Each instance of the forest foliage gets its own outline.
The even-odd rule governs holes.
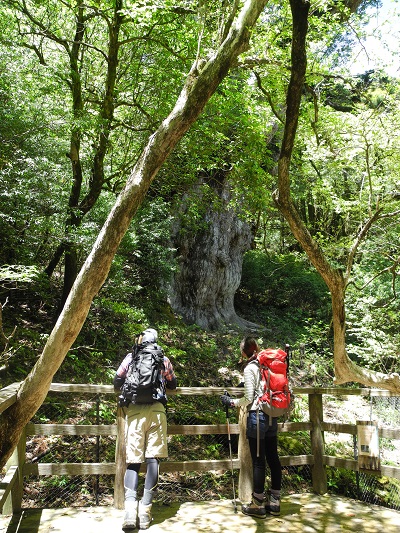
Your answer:
[[[65,290],[84,261],[146,141],[173,106],[194,57],[208,57],[230,12],[228,7],[216,10],[212,0],[200,4],[188,2],[94,2],[83,11],[73,3],[6,0],[0,9],[1,40],[0,61],[0,229],[0,295],[3,334],[0,361],[2,384],[24,379],[37,358],[62,306]],[[243,332],[227,327],[214,333],[183,323],[168,303],[170,281],[179,268],[179,253],[171,239],[174,229],[194,235],[203,229],[207,209],[225,209],[217,193],[222,175],[229,176],[230,206],[252,228],[253,246],[244,256],[241,284],[234,298],[237,314],[262,326],[262,344],[282,345],[287,342],[317,363],[321,384],[332,380],[332,338],[330,300],[327,288],[289,231],[273,201],[290,61],[291,18],[289,4],[269,3],[252,37],[252,48],[224,80],[196,122],[161,169],[121,243],[107,279],[93,303],[87,321],[59,371],[56,380],[110,382],[113,371],[131,343],[132,336],[150,323],[159,329],[162,344],[185,379],[185,385],[219,384],[218,366],[236,367],[238,341]],[[381,214],[358,249],[346,294],[347,350],[352,359],[371,369],[386,372],[399,371],[397,360],[400,349],[398,288],[399,248],[399,175],[400,171],[399,80],[378,69],[353,76],[350,72],[350,58],[372,12],[366,9],[377,2],[364,2],[356,14],[324,2],[311,7],[308,43],[308,65],[291,172],[292,195],[303,220],[333,266],[346,269],[345,256],[362,225],[379,208]],[[203,373],[191,372],[200,358],[207,370]],[[88,362],[99,361],[93,376],[88,370]],[[84,26],[84,39],[77,39]]]

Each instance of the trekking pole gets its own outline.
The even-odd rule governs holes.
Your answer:
[[[229,414],[228,412],[229,408],[226,404],[225,409],[226,407],[226,416],[227,426],[228,436],[229,450],[231,466],[232,487],[233,489],[233,498],[234,512],[237,513],[237,509],[235,492],[234,475],[233,465],[232,452],[231,442],[230,427],[229,418]],[[227,391],[224,391],[224,394],[228,394]]]
[[[285,351],[287,355],[287,374],[289,374],[289,370],[290,356],[290,346],[291,345],[287,344],[285,346]]]
[[[289,390],[290,398],[289,404],[289,408],[288,413],[287,411],[283,424],[288,419],[291,412],[291,410],[293,406],[294,396],[290,388],[290,376],[289,372],[290,360],[290,346],[287,342],[285,345],[285,351],[287,355],[287,360],[286,358],[287,364],[287,369],[286,369],[288,381]]]

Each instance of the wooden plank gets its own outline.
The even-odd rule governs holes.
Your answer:
[[[111,394],[116,396],[113,385],[91,384],[62,383],[52,383],[48,391],[66,393],[70,392],[79,393],[104,394]]]
[[[358,471],[358,461],[351,459],[340,458],[335,456],[330,456],[324,455],[322,459],[323,459],[323,463],[328,466],[331,466],[339,468],[347,469],[355,471]]]
[[[281,465],[284,466],[297,466],[310,465],[314,465],[314,457],[311,455],[303,455],[299,456],[282,456],[280,457]]]
[[[52,424],[39,424],[27,423],[27,435],[107,435],[117,435],[116,424],[108,425],[96,425]],[[218,434],[223,435],[228,433],[227,424],[207,425],[183,425],[168,424],[168,435],[174,435]],[[310,422],[286,422],[278,424],[278,431],[283,432],[310,431],[312,426]],[[354,433],[345,425],[337,425],[325,423],[326,431]],[[230,434],[239,434],[239,424],[230,423]],[[400,434],[400,430],[389,430],[386,436],[393,435],[391,438],[396,438],[395,435]],[[350,429],[353,426],[348,425]]]
[[[168,425],[168,435],[213,435],[211,434],[220,435],[224,435],[228,434],[227,424],[209,425],[172,425]],[[239,424],[230,424],[230,434],[239,434]]]
[[[163,462],[165,461],[160,462],[160,472],[189,472],[191,471],[198,472],[224,470],[231,470],[231,463],[230,459],[224,459],[222,460],[200,460],[176,462]],[[239,469],[239,459],[233,459],[232,461],[234,469]]]
[[[252,460],[250,451],[249,442],[246,436],[247,422],[247,410],[245,406],[241,406],[239,409],[239,421],[240,433],[238,441],[238,458],[240,462],[238,483],[238,496],[241,501],[251,501],[253,488],[253,475]]]
[[[379,428],[379,436],[384,438],[400,440],[400,429]]]
[[[16,477],[16,473],[18,469],[18,466],[14,465],[16,466],[10,466],[2,480],[0,482],[0,489],[4,489],[9,485],[15,482]]]
[[[323,460],[325,465],[355,471],[355,472],[359,471],[359,465],[357,460],[351,459],[340,458],[333,456],[328,456],[324,455]],[[391,466],[385,465],[381,465],[380,470],[380,475],[397,479],[400,479],[400,467]],[[373,472],[370,473],[373,475]]]
[[[18,466],[10,466],[7,471],[6,474],[0,483],[0,513],[2,513],[4,505],[17,479],[18,475]]]
[[[80,436],[84,435],[91,436],[100,436],[117,435],[117,428],[116,424],[110,425],[85,425],[63,424],[37,424],[29,423],[27,426],[27,435],[75,435]],[[168,435],[208,435],[212,434],[219,435],[225,435],[228,433],[227,424],[207,425],[178,425],[170,424],[168,427]],[[287,422],[278,424],[279,432],[309,431],[311,428],[311,422]],[[239,424],[230,424],[230,434],[239,434]],[[331,429],[331,431],[340,431],[335,429]]]
[[[86,435],[90,436],[107,435],[117,435],[117,425],[84,425],[62,424],[33,424],[31,423],[27,425],[27,435]],[[227,424],[209,425],[172,425],[168,425],[168,435],[194,435],[227,434]],[[239,434],[239,429],[238,424],[230,424],[231,434]]]
[[[323,395],[340,396],[351,396],[380,397],[397,397],[399,396],[398,392],[394,392],[382,389],[358,388],[351,389],[351,388],[322,387],[321,387],[294,387],[293,392],[300,395],[319,394]]]
[[[335,433],[343,433],[352,435],[356,435],[357,433],[357,429],[356,425],[352,424],[333,423],[329,422],[324,422],[323,421],[322,426],[323,431],[327,431]]]
[[[117,435],[117,428],[116,424],[112,425],[84,425],[62,424],[35,424],[29,423],[27,426],[27,435],[77,435],[100,436]]]
[[[360,389],[360,395],[370,397],[370,396],[375,397],[398,397],[400,393],[387,390],[377,389]]]
[[[26,435],[79,435],[98,436],[117,435],[117,428],[116,424],[104,425],[99,425],[93,424],[89,425],[59,424],[35,424],[29,423],[26,427]],[[168,425],[168,435],[227,435],[228,429],[226,424],[218,424],[210,426],[205,425],[175,424]],[[341,424],[334,422],[322,422],[322,431],[329,431],[333,433],[346,433],[350,435],[357,435],[357,427],[352,424]],[[311,422],[287,422],[278,424],[279,433],[288,433],[298,431],[311,431]],[[389,439],[396,439],[400,440],[400,429],[379,428],[379,436]],[[230,424],[231,435],[239,435],[239,424]]]
[[[396,397],[399,393],[381,389],[357,388],[319,387],[293,387],[294,394],[303,395],[316,394],[338,396],[348,396],[357,395],[369,397],[374,396]],[[88,384],[66,383],[52,383],[49,389],[52,392],[57,392],[66,393],[70,392],[77,393],[106,394],[116,396],[114,389],[112,384]],[[178,395],[221,395],[226,389],[231,395],[239,396],[243,396],[243,388],[237,387],[179,387],[173,391],[167,390],[167,394],[171,396]],[[5,409],[2,406],[3,401],[11,401],[11,405],[15,400],[15,393],[18,389],[21,383],[14,383],[0,390],[0,412]]]
[[[314,457],[314,464],[312,470],[312,479],[313,489],[316,494],[325,494],[327,491],[327,475],[325,466],[323,463],[322,458],[325,452],[323,429],[322,428],[323,412],[322,395],[312,394],[308,397],[309,403],[309,413],[310,421],[312,424],[312,429],[310,433],[311,446],[311,450]]]
[[[345,424],[339,423],[323,422],[322,425],[323,430],[336,433],[343,433],[353,435],[357,435],[357,426],[353,424]],[[379,428],[379,436],[384,438],[400,440],[400,429]]]
[[[302,395],[316,394],[337,396],[354,395],[360,395],[361,393],[360,391],[364,389],[350,389],[345,388],[325,387],[295,387],[292,389],[295,394]],[[365,389],[366,390],[370,391],[369,389]]]
[[[114,497],[114,507],[118,509],[124,509],[125,494],[124,479],[126,471],[126,447],[125,443],[126,425],[125,415],[122,408],[119,406],[117,410],[117,435],[115,451],[115,464]]]
[[[218,395],[222,395],[225,390],[230,394],[234,396],[243,396],[243,388],[233,387],[177,387],[177,389],[171,391],[167,389],[167,394],[172,396],[177,395],[196,395],[201,396]]]
[[[66,475],[70,476],[85,475],[115,475],[115,463],[33,463],[26,463],[23,470],[24,476],[31,475]]]
[[[26,431],[24,426],[18,442],[11,455],[6,463],[7,470],[12,467],[16,467],[16,471],[14,476],[10,494],[4,503],[2,512],[5,514],[12,514],[21,509],[23,494],[23,467],[26,457]]]
[[[115,475],[116,471],[116,463],[30,463],[24,465],[23,476],[36,475],[42,476],[49,475],[68,475],[72,476],[81,475]],[[188,472],[190,471],[199,472],[219,470],[231,470],[231,464],[230,457],[226,459],[216,460],[171,461],[160,461],[160,472]],[[303,455],[301,456],[284,456],[280,457],[282,466],[291,466],[314,465],[314,460],[312,455]],[[232,459],[233,469],[240,469],[240,464],[239,459],[235,457]]]
[[[27,435],[86,435],[90,436],[107,435],[117,435],[117,431],[116,424],[110,425],[94,425],[54,424],[37,424],[29,423],[27,426]],[[168,435],[196,435],[200,434],[209,435],[209,434],[222,435],[228,434],[228,429],[226,424],[209,425],[179,425],[169,424],[168,429]],[[278,432],[292,432],[306,430],[311,430],[311,422],[296,422],[294,423],[287,422],[278,424]],[[230,423],[230,434],[239,434],[239,424]]]
[[[41,476],[50,475],[67,475],[71,476],[84,475],[115,475],[116,471],[116,467],[115,463],[37,463],[33,464],[26,464],[24,468],[24,476],[37,475]],[[229,470],[231,467],[230,459],[222,460],[207,460],[174,462],[164,461],[160,462],[160,472],[177,472],[223,470]],[[233,459],[234,468],[239,468],[239,463],[238,459]]]
[[[351,459],[344,459],[340,457],[334,457],[330,455],[324,455],[324,463],[328,466],[334,466],[337,468],[343,468],[347,470],[353,470],[354,473],[359,471],[358,465],[358,461]],[[400,479],[400,467],[396,466],[381,465],[380,472],[381,476],[391,477],[396,479]]]
[[[17,392],[20,386],[20,383],[13,383],[4,388],[0,390],[0,413],[6,410],[10,406],[15,403],[17,396]]]
[[[311,431],[312,427],[312,426],[311,422],[285,422],[283,423],[278,423],[278,431],[283,433],[301,431]]]
[[[60,392],[65,393],[70,392],[79,393],[110,394],[116,396],[113,385],[89,384],[63,383],[52,383],[49,390],[53,392]],[[179,387],[174,390],[167,389],[167,396],[182,395],[220,395],[226,390],[232,394],[237,395],[243,395],[243,388],[233,387]]]
[[[380,389],[361,388],[315,387],[293,387],[294,394],[304,395],[315,394],[338,396],[347,396],[358,395],[370,397],[371,396],[398,396],[398,393]],[[50,391],[57,392],[94,393],[116,395],[113,385],[101,384],[84,384],[62,383],[52,383],[50,387]],[[237,387],[178,387],[175,391],[167,390],[167,395],[173,396],[176,395],[220,395],[226,390],[231,394],[235,396],[243,396],[243,388]]]
[[[385,465],[381,465],[380,472],[381,470],[381,475],[384,476],[393,478],[400,479],[400,467],[389,466]]]
[[[37,424],[29,423],[27,426],[27,435],[51,435],[104,436],[117,436],[117,428],[116,424],[110,425],[85,425],[63,424]],[[209,435],[213,434],[218,435],[226,435],[228,431],[226,424],[208,425],[178,425],[170,424],[168,427],[168,435]],[[309,431],[311,428],[311,422],[286,422],[278,424],[278,431],[283,433],[301,431]],[[239,434],[239,424],[230,424],[230,435]],[[339,432],[339,429],[327,429],[331,431]]]

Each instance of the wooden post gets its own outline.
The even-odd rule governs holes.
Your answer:
[[[26,428],[24,428],[19,441],[12,455],[6,463],[6,469],[11,466],[18,466],[17,476],[10,493],[3,507],[3,514],[8,515],[21,510],[23,493],[23,483],[24,479],[23,472],[23,468],[25,463],[26,453]]]
[[[240,407],[239,414],[239,429],[238,452],[238,456],[240,464],[239,478],[238,497],[241,502],[250,502],[252,497],[253,479],[252,463],[248,441],[246,435],[247,415],[247,411],[246,407]]]
[[[314,458],[314,464],[312,467],[312,479],[313,489],[316,494],[325,494],[327,491],[327,478],[326,467],[323,461],[323,457],[325,453],[324,442],[324,435],[322,430],[323,414],[322,394],[309,394],[309,412],[312,428],[310,432],[311,446],[311,452]]]
[[[126,470],[126,452],[125,429],[125,416],[123,408],[118,406],[117,411],[117,435],[115,457],[115,463],[116,467],[114,487],[114,507],[117,509],[124,509],[125,494],[124,483],[124,478]]]

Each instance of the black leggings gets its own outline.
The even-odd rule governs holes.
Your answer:
[[[265,438],[259,440],[259,457],[257,457],[257,438],[248,437],[253,466],[253,492],[260,494],[264,492],[265,479],[266,475],[266,463],[268,464],[271,474],[271,489],[276,490],[281,490],[282,474],[281,465],[277,449],[278,437],[276,436],[266,436]]]

